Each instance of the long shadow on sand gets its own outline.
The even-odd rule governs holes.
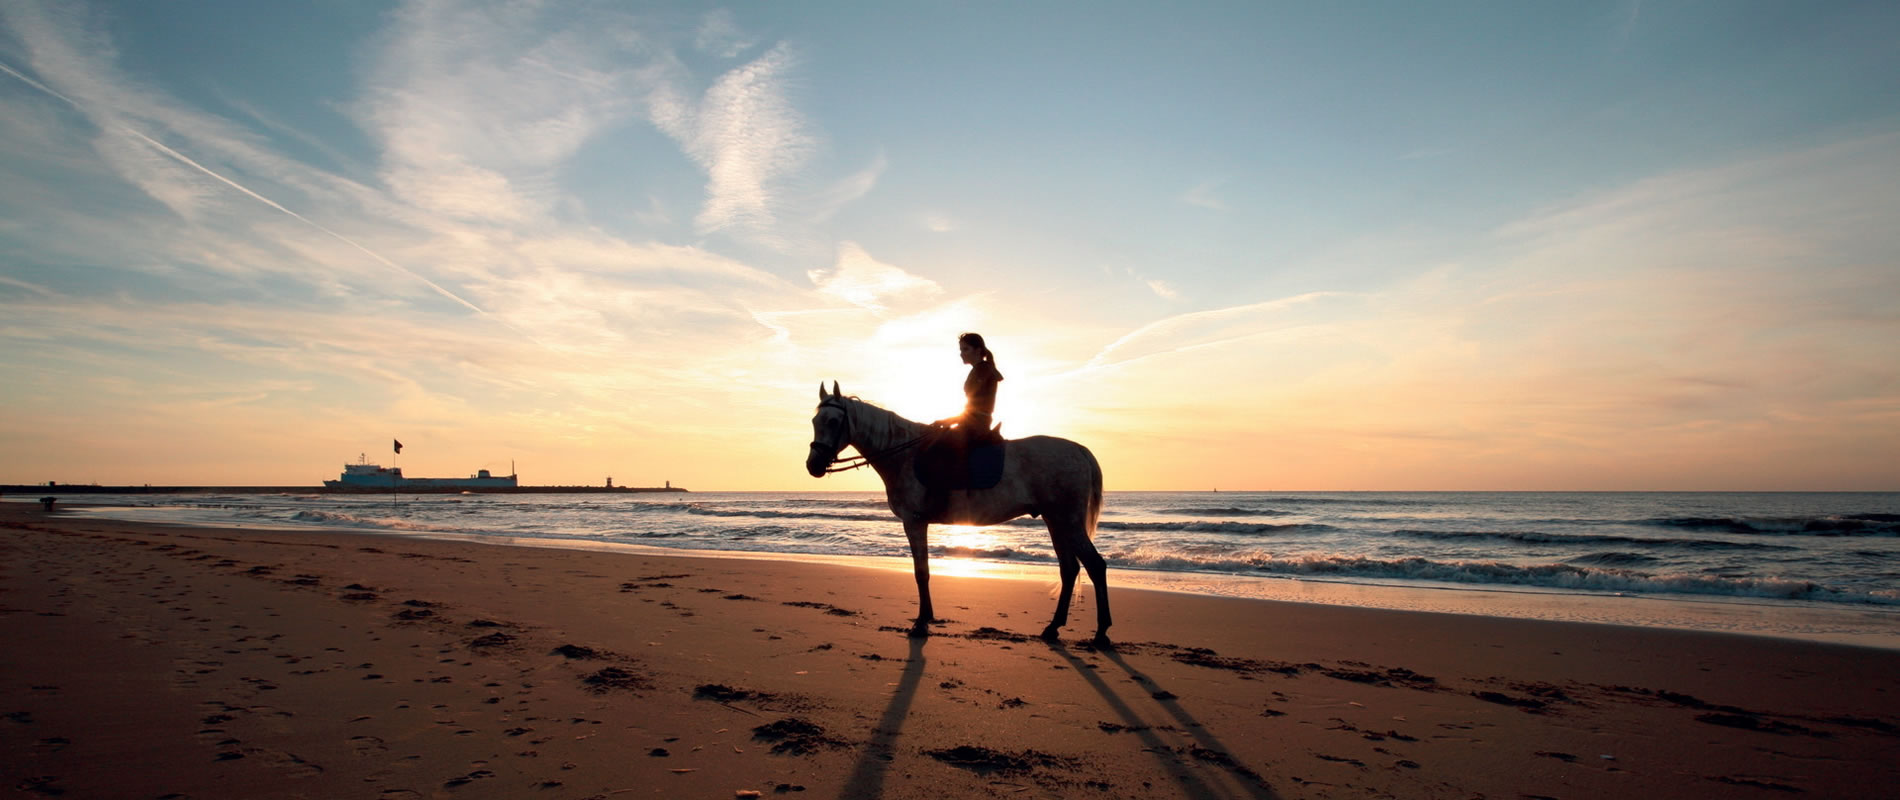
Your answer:
[[[927,639],[923,637],[911,637],[909,641],[909,653],[901,679],[861,756],[847,779],[838,797],[842,800],[880,797],[885,777],[895,756],[894,747],[915,697],[926,667],[923,649]]]
[[[1257,773],[1234,761],[1223,744],[1211,734],[1175,699],[1159,699],[1174,696],[1154,683],[1152,679],[1129,666],[1120,654],[1111,649],[1097,650],[1131,676],[1139,686],[1148,687],[1158,696],[1157,701],[1180,725],[1182,731],[1193,738],[1198,746],[1187,750],[1190,758],[1224,768],[1231,777],[1231,785],[1213,786],[1196,774],[1191,766],[1179,757],[1183,751],[1164,742],[1117,692],[1096,674],[1094,668],[1071,653],[1064,644],[1057,642],[1050,645],[1051,650],[1065,660],[1098,693],[1131,733],[1139,737],[1144,745],[1143,750],[1152,755],[1163,771],[1177,782],[1188,797],[1209,799],[1246,797],[1255,800],[1277,800],[1278,796]]]

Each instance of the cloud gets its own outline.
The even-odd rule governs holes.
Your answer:
[[[807,202],[815,209],[810,216],[813,221],[827,221],[849,204],[869,194],[875,187],[879,179],[888,166],[888,160],[883,152],[879,152],[870,164],[857,172],[837,181]]]
[[[546,189],[553,171],[592,137],[638,112],[629,96],[645,77],[641,67],[625,62],[625,48],[639,53],[643,40],[627,21],[604,13],[569,17],[529,4],[491,3],[454,4],[411,3],[393,15],[395,22],[372,62],[364,100],[355,106],[358,118],[382,146],[382,175],[397,197],[419,208],[457,220],[518,224],[548,215],[553,199]]]
[[[634,220],[643,225],[651,227],[659,227],[671,225],[673,221],[673,217],[660,197],[656,195],[649,195],[647,208],[632,211]]]
[[[942,288],[933,281],[910,274],[897,267],[879,262],[854,242],[845,242],[840,245],[837,263],[830,270],[813,270],[808,275],[819,292],[836,297],[859,307],[881,312],[900,304],[911,304],[933,299],[942,293]]]
[[[1091,368],[1102,367],[1223,344],[1283,329],[1299,323],[1290,313],[1306,306],[1340,300],[1350,296],[1339,292],[1313,292],[1296,296],[1256,303],[1174,315],[1145,325],[1124,335],[1100,350],[1086,365]]]
[[[703,234],[730,229],[753,233],[768,232],[777,221],[779,184],[805,163],[816,145],[807,124],[785,95],[784,76],[795,63],[791,48],[781,42],[756,59],[723,75],[697,100],[688,99],[674,86],[662,86],[654,91],[649,102],[651,121],[680,144],[683,150],[709,176],[707,200],[694,222]]]
[[[718,9],[705,14],[696,33],[694,45],[701,52],[723,58],[733,58],[756,45],[757,41],[740,30],[731,12],[725,9]]]
[[[1217,189],[1224,184],[1225,180],[1209,180],[1196,185],[1185,192],[1180,198],[1181,202],[1198,207],[1215,211],[1224,211],[1228,210],[1226,203],[1216,193]]]
[[[0,285],[10,286],[33,294],[43,298],[49,298],[55,296],[54,292],[43,286],[9,277],[4,275],[0,275]]]

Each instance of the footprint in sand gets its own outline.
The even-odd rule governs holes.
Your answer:
[[[201,742],[214,747],[235,747],[242,744],[241,740],[231,737],[226,730],[215,728],[208,728],[199,730],[194,737]],[[229,758],[240,758],[244,756],[240,755],[228,755]],[[220,760],[226,760],[227,754],[220,754]]]
[[[465,775],[450,779],[444,783],[444,788],[454,788],[468,784],[478,780],[496,777],[494,772],[484,769],[477,769]]]
[[[369,756],[387,752],[388,748],[382,738],[371,736],[355,736],[350,739],[350,745],[355,756]]]
[[[325,770],[321,767],[289,752],[259,747],[241,747],[238,751],[248,758],[252,758],[281,771],[290,777],[296,778],[311,777],[320,774]]]

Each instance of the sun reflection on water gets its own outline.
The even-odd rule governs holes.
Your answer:
[[[933,572],[947,575],[966,576],[977,576],[992,573],[995,566],[977,560],[985,552],[995,550],[1003,546],[1003,540],[985,527],[962,525],[942,525],[933,527],[933,544],[941,548],[941,554],[933,559]]]
[[[937,529],[939,545],[954,552],[952,557],[962,557],[963,554],[954,551],[983,551],[994,550],[1002,545],[1001,538],[991,533],[989,528],[985,527],[961,525],[941,525]]]

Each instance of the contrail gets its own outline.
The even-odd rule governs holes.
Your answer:
[[[486,317],[488,312],[421,275],[320,224],[309,219],[205,167],[186,156],[132,128],[120,125],[122,131],[144,142],[167,155],[229,186],[238,191],[352,247],[382,264],[399,271],[423,283],[438,293]]]
[[[202,165],[181,153],[124,124],[113,123],[117,129],[147,144],[162,153],[254,199],[354,248],[377,262],[402,273],[426,285],[437,293],[546,347],[532,336],[501,319],[494,317],[483,309],[422,275],[387,258],[359,243],[312,220]],[[84,113],[85,109],[79,102],[0,62],[0,70],[45,93],[62,101]]]

